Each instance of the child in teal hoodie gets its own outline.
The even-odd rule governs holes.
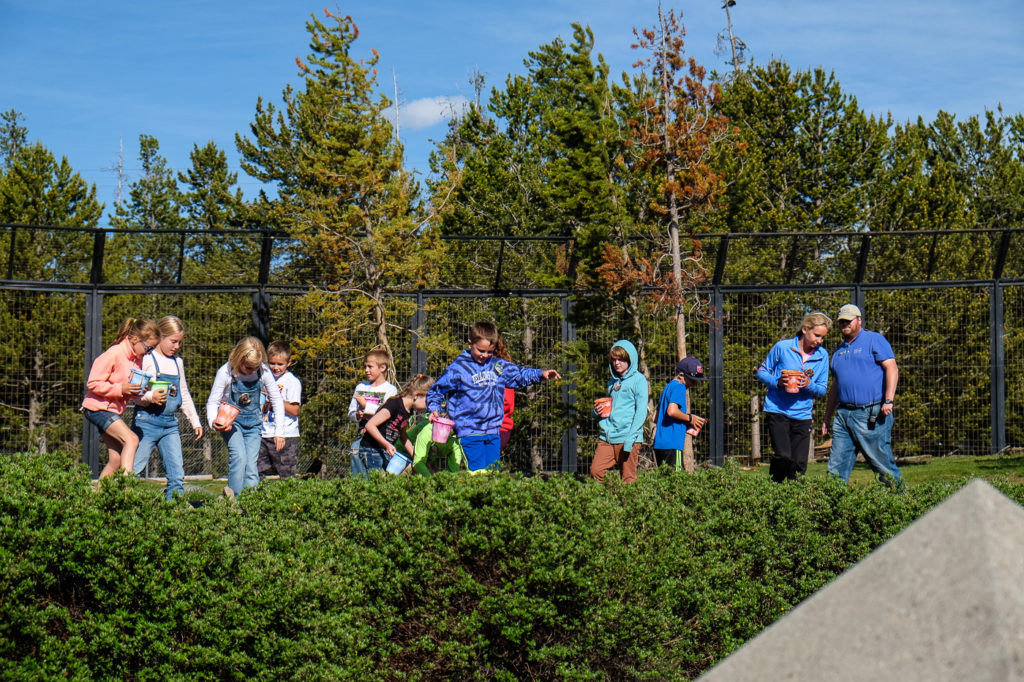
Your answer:
[[[609,352],[609,369],[612,376],[608,383],[607,394],[611,399],[611,412],[599,422],[600,438],[591,467],[591,475],[603,484],[606,472],[613,468],[621,468],[623,484],[635,482],[640,444],[643,440],[643,425],[647,418],[649,390],[647,379],[638,369],[638,354],[633,344],[627,340],[618,340]]]

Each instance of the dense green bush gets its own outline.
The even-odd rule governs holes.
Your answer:
[[[687,679],[705,670],[953,491],[958,485],[924,485],[897,496],[879,486],[852,488],[833,483],[774,484],[727,469],[689,476],[663,470],[625,488],[613,476],[606,487],[561,476],[546,480],[499,475],[272,481],[241,497],[237,506],[219,498],[195,510],[183,501],[165,504],[153,490],[126,478],[109,479],[97,492],[69,456],[0,456],[0,675],[5,679],[74,678],[175,679]],[[1003,492],[1024,500],[1024,488],[1006,484]]]

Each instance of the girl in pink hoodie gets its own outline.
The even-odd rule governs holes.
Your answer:
[[[139,443],[138,438],[121,418],[128,401],[141,395],[146,387],[138,383],[129,383],[129,377],[132,369],[141,370],[142,357],[150,352],[160,341],[159,328],[153,320],[144,318],[127,318],[119,330],[114,344],[94,361],[89,371],[86,394],[82,404],[82,410],[87,420],[97,426],[108,449],[108,461],[100,474],[100,478],[112,475],[118,468],[132,472],[135,453]]]

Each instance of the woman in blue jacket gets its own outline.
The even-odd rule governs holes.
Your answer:
[[[819,311],[806,315],[796,337],[783,340],[775,344],[757,371],[757,378],[768,387],[764,408],[770,438],[774,452],[768,472],[776,483],[803,475],[807,468],[812,420],[813,398],[826,396],[829,369],[828,354],[821,345],[832,325],[832,320]],[[786,388],[788,381],[792,381],[791,389]],[[793,378],[788,380],[785,375],[790,373]]]

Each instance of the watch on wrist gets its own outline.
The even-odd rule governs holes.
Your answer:
[[[890,405],[894,404],[893,400],[889,399],[885,399],[883,402],[883,404]]]

